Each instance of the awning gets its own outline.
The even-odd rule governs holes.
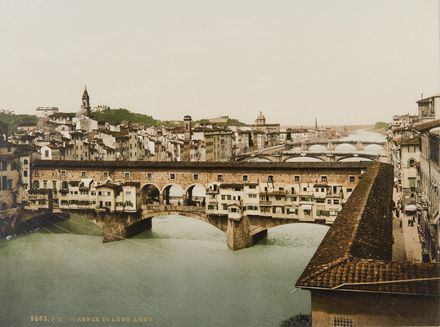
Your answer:
[[[412,204],[408,204],[410,205],[405,206],[405,211],[417,211],[417,209],[416,205]]]
[[[303,210],[312,210],[312,205],[307,204],[303,204],[302,206]]]

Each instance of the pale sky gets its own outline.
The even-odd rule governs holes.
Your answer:
[[[439,0],[167,0],[119,0],[0,0],[0,109],[11,109],[18,113],[35,113],[35,106],[57,106],[63,111],[78,111],[84,84],[88,87],[92,105],[104,104],[113,107],[123,107],[161,119],[182,119],[186,113],[197,119],[228,115],[249,123],[253,122],[259,111],[263,111],[268,121],[289,125],[313,124],[317,115],[319,124],[368,123],[391,120],[394,113],[416,112],[416,103],[422,93],[426,96],[440,93]]]

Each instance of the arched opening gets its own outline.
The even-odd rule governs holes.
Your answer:
[[[165,205],[183,205],[185,201],[184,200],[184,194],[185,194],[181,186],[180,186],[176,184],[171,184],[166,186],[165,186],[163,190],[163,200]]]
[[[347,157],[339,159],[338,162],[352,162],[369,161],[374,161],[370,158],[363,157],[357,156],[353,156],[351,157]]]
[[[370,154],[384,154],[385,150],[383,146],[378,144],[369,144],[364,147],[364,152]]]
[[[341,151],[339,152],[350,151],[355,151],[356,149],[357,148],[353,145],[348,143],[343,143],[341,144],[337,144],[339,145],[335,146],[335,151]]]
[[[39,181],[38,180],[34,180],[32,183],[32,189],[39,189],[40,187]]]
[[[189,186],[186,192],[186,201],[185,205],[205,207],[206,199],[206,191],[205,187],[199,184],[196,184]]]
[[[272,162],[269,158],[263,157],[251,157],[245,161],[249,162]]]
[[[309,156],[299,156],[295,157],[292,157],[285,160],[285,162],[321,162],[325,161],[323,159]]]
[[[141,203],[144,205],[149,205],[160,204],[160,191],[158,187],[153,184],[145,184],[140,190],[140,195]]]
[[[267,239],[263,240],[263,244],[277,245],[282,246],[299,246],[307,244],[307,248],[317,248],[330,227],[328,225],[309,222],[298,222],[294,223],[281,224],[268,229]],[[310,251],[310,254],[307,255],[307,261],[313,255],[314,251]],[[305,234],[307,237],[305,242]]]

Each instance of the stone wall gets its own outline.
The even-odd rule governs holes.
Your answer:
[[[312,325],[315,327],[327,327],[332,325],[334,319],[351,319],[353,325],[345,324],[348,326],[440,326],[440,317],[438,313],[439,304],[439,298],[432,296],[418,296],[372,293],[335,292],[312,290]]]

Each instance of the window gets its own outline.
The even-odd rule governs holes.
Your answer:
[[[328,199],[327,202],[327,204],[331,204],[332,203],[331,199]]]
[[[47,180],[43,180],[43,188],[46,189],[47,189],[48,183],[48,181]]]
[[[103,177],[106,178],[110,177],[109,176],[109,173],[106,171],[103,172]]]
[[[347,193],[351,193],[352,192],[352,188],[347,188]]]
[[[125,180],[130,179],[130,172],[124,172],[124,178],[127,179]]]
[[[25,177],[28,177],[28,172],[26,169],[23,173],[24,178]]]
[[[49,156],[49,150],[45,150],[44,153],[45,158],[48,158]]]
[[[194,174],[193,177],[193,179],[197,181],[198,179],[199,181],[199,175],[198,174]]]
[[[352,318],[344,316],[334,316],[332,320],[332,327],[355,327],[356,325],[353,320]]]
[[[86,177],[86,172],[84,171],[81,172],[81,177],[84,178]]]
[[[349,181],[350,183],[354,183],[355,181],[355,176],[349,176]]]
[[[339,199],[334,199],[333,202],[334,204],[339,205],[340,203]]]
[[[248,182],[249,178],[248,179],[248,175],[243,175],[242,178],[243,183],[244,182]]]
[[[301,176],[297,175],[295,175],[294,178],[294,182],[300,182],[301,180]]]
[[[410,167],[414,167],[415,165],[415,160],[412,158],[408,160],[408,166]]]
[[[218,182],[222,182],[223,180],[223,175],[219,174],[221,175],[217,175],[217,180]]]
[[[153,174],[151,173],[147,173],[147,180],[152,180],[153,178]]]
[[[274,177],[271,175],[269,175],[268,177],[268,181],[267,179],[268,183],[273,183],[274,181]]]
[[[24,162],[23,160],[24,165],[28,165],[28,159],[24,159]]]
[[[64,177],[66,176],[66,171],[64,170],[61,171],[61,176]]]
[[[170,178],[171,180],[175,180],[176,178],[176,177],[175,173],[170,173]]]
[[[56,181],[52,181],[52,189],[55,190],[57,189]]]
[[[321,176],[321,182],[323,183],[327,183],[328,181],[328,177],[326,176]]]

